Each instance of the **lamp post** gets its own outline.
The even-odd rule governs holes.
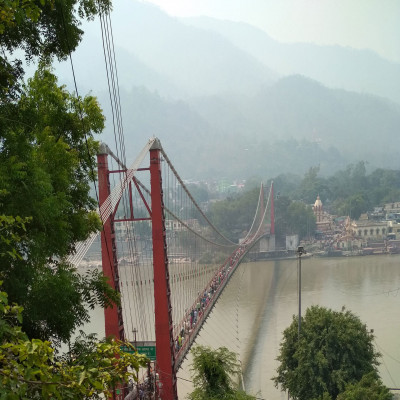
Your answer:
[[[300,340],[301,322],[301,258],[302,254],[306,254],[306,252],[303,246],[298,246],[297,250],[298,260],[298,311],[298,337]]]

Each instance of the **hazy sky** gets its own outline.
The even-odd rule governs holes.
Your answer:
[[[148,2],[155,4],[172,16],[195,16],[204,15],[216,18],[247,22],[262,29],[275,39],[284,42],[310,42],[318,44],[337,44],[361,49],[366,48],[372,49],[387,59],[400,62],[400,0],[148,0]]]

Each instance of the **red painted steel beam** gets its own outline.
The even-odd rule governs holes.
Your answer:
[[[273,180],[271,183],[271,191],[270,195],[271,201],[271,225],[270,234],[273,235],[275,234],[275,225],[274,208],[274,197],[273,184]]]
[[[161,167],[160,146],[157,140],[150,150],[151,201],[152,221],[153,257],[154,279],[155,315],[156,355],[156,367],[162,386],[160,397],[164,400],[174,400],[178,398],[177,394],[176,375],[174,366],[175,361],[173,335],[172,314],[170,294],[168,264],[166,238],[164,219],[164,209],[162,188]]]
[[[265,233],[265,228],[264,215],[265,209],[264,188],[263,183],[261,183],[260,194],[260,226],[264,221],[264,224],[262,228],[262,233]]]
[[[108,278],[108,282],[111,287],[117,291],[120,287],[116,287],[118,272],[115,265],[116,249],[113,249],[114,235],[112,212],[106,221],[103,221],[103,229],[101,233],[102,264],[103,270],[103,274]],[[108,166],[107,153],[97,155],[98,167],[99,199],[100,207],[106,200],[110,193],[109,173]],[[123,339],[123,330],[120,329],[121,322],[118,313],[117,307],[115,305],[113,308],[109,307],[104,309],[105,321],[105,333],[106,337],[111,336],[121,339],[121,331]]]
[[[108,279],[109,285],[115,290],[119,292],[119,278],[117,252],[115,240],[114,222],[113,218],[115,210],[112,211],[106,221],[102,221],[103,225],[103,229],[101,233],[101,242],[102,264],[103,273]],[[121,307],[115,306],[104,308],[105,324],[105,337],[111,336],[121,340],[125,340],[124,327]],[[110,179],[109,181],[110,172],[108,166],[108,155],[105,149],[101,147],[100,152],[97,156],[98,166],[99,202],[101,206],[107,199],[110,194]],[[115,400],[122,400],[124,397],[124,391],[121,387],[120,389],[113,390],[110,399]]]

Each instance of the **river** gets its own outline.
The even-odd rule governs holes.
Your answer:
[[[245,387],[246,391],[262,399],[271,400],[287,400],[287,394],[274,387],[272,380],[278,364],[276,360],[283,331],[292,321],[292,316],[298,312],[297,270],[297,259],[244,263],[238,268],[200,333],[196,342],[214,348],[225,346],[238,354],[243,367]],[[310,305],[320,305],[340,311],[343,306],[360,317],[369,329],[374,329],[376,349],[382,354],[380,372],[384,384],[390,387],[400,387],[400,255],[380,255],[374,256],[324,258],[311,257],[302,259],[302,314]],[[190,371],[191,360],[190,354],[178,374],[178,395],[182,399],[193,390]],[[97,310],[91,323],[85,330],[98,332],[99,336],[104,335],[104,319],[101,310]]]
[[[273,400],[287,399],[287,395],[274,387],[272,380],[278,364],[276,360],[279,350],[283,330],[291,323],[293,314],[298,314],[297,259],[285,260],[250,263],[242,264],[236,273],[206,324],[198,342],[212,347],[225,346],[238,353],[243,366],[245,387],[246,391],[262,399]],[[310,305],[320,305],[340,311],[343,306],[360,317],[369,329],[374,329],[376,349],[382,354],[380,372],[384,384],[390,387],[400,387],[400,348],[399,344],[400,320],[400,255],[381,255],[375,256],[320,258],[314,257],[302,259],[302,314]],[[178,375],[178,389],[180,397],[191,391],[189,358]]]

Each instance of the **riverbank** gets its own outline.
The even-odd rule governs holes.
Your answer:
[[[385,385],[394,388],[399,386],[396,378],[399,372],[399,365],[393,358],[398,359],[397,333],[399,328],[399,321],[395,318],[399,305],[400,278],[398,272],[399,255],[388,255],[384,257],[326,257],[318,259],[314,255],[302,264],[302,312],[314,304],[340,311],[343,306],[360,317],[369,329],[374,329],[375,346],[382,355],[379,371]],[[246,390],[268,400],[287,400],[287,393],[280,392],[279,388],[275,388],[271,379],[275,375],[278,364],[277,358],[283,330],[290,325],[292,319],[298,312],[298,288],[296,260],[279,260],[272,262],[260,262],[245,271],[255,270],[251,279],[247,281],[248,287],[242,286],[242,294],[246,293],[245,297],[241,296],[240,306],[247,305],[247,310],[259,306],[258,302],[265,303],[260,320],[252,325],[258,328],[255,340],[246,342],[246,348],[241,351],[241,358],[252,348],[252,357],[246,358],[247,366],[245,378]],[[265,280],[273,285],[266,285],[267,294],[255,290],[257,283]],[[249,322],[247,312],[240,312],[239,326],[246,326]],[[235,294],[234,290],[226,296],[231,295],[233,300]]]
[[[348,250],[336,250],[318,251],[312,252],[313,256],[320,257],[330,257],[328,258],[336,257],[340,257],[363,256],[367,256],[390,255],[395,255],[400,253],[394,252],[386,249],[376,248],[362,248],[364,249],[346,251]]]

